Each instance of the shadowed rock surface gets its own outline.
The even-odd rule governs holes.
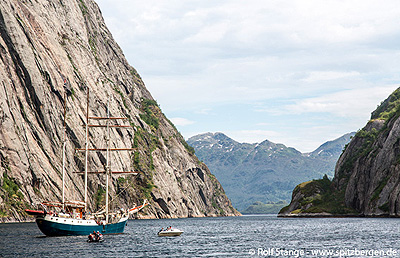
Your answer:
[[[173,125],[164,115],[148,91],[136,70],[129,65],[105,24],[97,4],[90,0],[62,0],[58,1],[36,0],[1,0],[0,6],[0,219],[4,221],[20,221],[32,219],[22,211],[26,208],[32,208],[31,204],[46,200],[61,201],[62,181],[62,157],[64,94],[68,95],[66,103],[67,113],[66,121],[67,157],[66,200],[83,200],[83,177],[72,172],[83,170],[84,156],[75,152],[74,148],[83,148],[85,144],[85,131],[86,89],[90,88],[90,116],[106,116],[107,97],[111,99],[110,116],[123,116],[129,118],[128,123],[134,127],[130,130],[112,130],[111,147],[137,148],[136,153],[120,152],[111,156],[111,165],[113,171],[129,171],[134,169],[144,172],[136,176],[114,176],[111,186],[111,206],[127,208],[148,198],[151,204],[140,216],[160,218],[235,215],[239,214],[231,205],[221,186],[205,165],[199,162],[193,152]],[[89,205],[92,211],[104,204],[105,175],[90,175],[89,180]],[[105,148],[105,130],[90,129],[90,148]],[[91,152],[89,158],[89,171],[104,170],[102,164],[106,153]]]
[[[400,212],[400,99],[400,87],[390,95],[371,115],[371,119],[364,128],[359,131],[348,145],[338,161],[336,166],[334,179],[330,182],[314,181],[301,184],[294,189],[291,204],[280,211],[282,216],[301,214],[300,215],[325,212],[336,215],[345,215],[399,217]]]

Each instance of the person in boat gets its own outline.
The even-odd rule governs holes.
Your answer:
[[[163,231],[165,229],[161,228],[158,233],[159,233]]]
[[[94,241],[96,236],[96,232],[94,230],[93,233],[91,233],[88,237],[89,241]]]
[[[97,230],[96,236],[97,236],[96,240],[98,241],[102,239],[102,234],[98,231]]]

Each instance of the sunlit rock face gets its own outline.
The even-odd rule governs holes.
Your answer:
[[[301,184],[293,192],[292,203],[281,211],[281,215],[293,215],[314,212],[328,212],[340,215],[345,215],[398,217],[400,216],[400,120],[400,88],[395,91],[372,112],[371,119],[363,129],[359,130],[345,149],[338,161],[335,170],[335,175],[330,185],[322,184],[323,181],[310,183],[316,190],[302,191],[307,194],[301,195]],[[325,187],[316,187],[323,185]],[[319,189],[321,194],[317,193]]]
[[[3,0],[0,4],[0,175],[0,218],[4,221],[18,221],[31,219],[22,211],[35,203],[46,200],[61,201],[62,183],[62,143],[66,136],[66,200],[83,200],[84,190],[84,177],[72,172],[83,171],[84,155],[74,149],[85,147],[85,131],[87,92],[89,88],[89,116],[107,116],[107,100],[110,99],[110,116],[126,117],[125,125],[132,125],[131,129],[111,129],[111,147],[136,148],[135,152],[118,152],[111,155],[111,171],[142,171],[138,176],[114,176],[111,185],[111,206],[127,208],[147,198],[152,204],[138,217],[185,217],[237,215],[219,183],[204,164],[200,163],[172,123],[167,119],[151,96],[138,73],[127,61],[105,24],[97,4],[90,0],[31,1]],[[104,199],[105,176],[101,174],[89,176],[89,206],[92,211],[103,205]],[[106,131],[98,128],[89,130],[89,147],[94,148],[105,148]],[[89,171],[104,170],[105,153],[89,152]],[[65,131],[63,124],[65,106],[66,110]]]

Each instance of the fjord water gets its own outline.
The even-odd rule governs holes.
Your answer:
[[[209,218],[146,220],[130,220],[124,234],[116,235],[106,235],[104,243],[86,243],[86,236],[60,237],[45,237],[38,229],[35,223],[0,224],[0,257],[382,257],[381,253],[374,255],[373,251],[377,252],[381,250],[389,257],[400,257],[400,220],[393,218],[277,218],[273,216],[252,216]],[[157,237],[157,233],[160,228],[170,226],[185,230],[181,237]],[[323,254],[324,250],[335,252],[330,254]],[[362,255],[361,251],[368,252]]]

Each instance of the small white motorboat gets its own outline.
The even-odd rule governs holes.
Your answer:
[[[170,227],[166,229],[162,229],[158,232],[158,236],[179,236],[184,232],[180,230],[175,228]]]

